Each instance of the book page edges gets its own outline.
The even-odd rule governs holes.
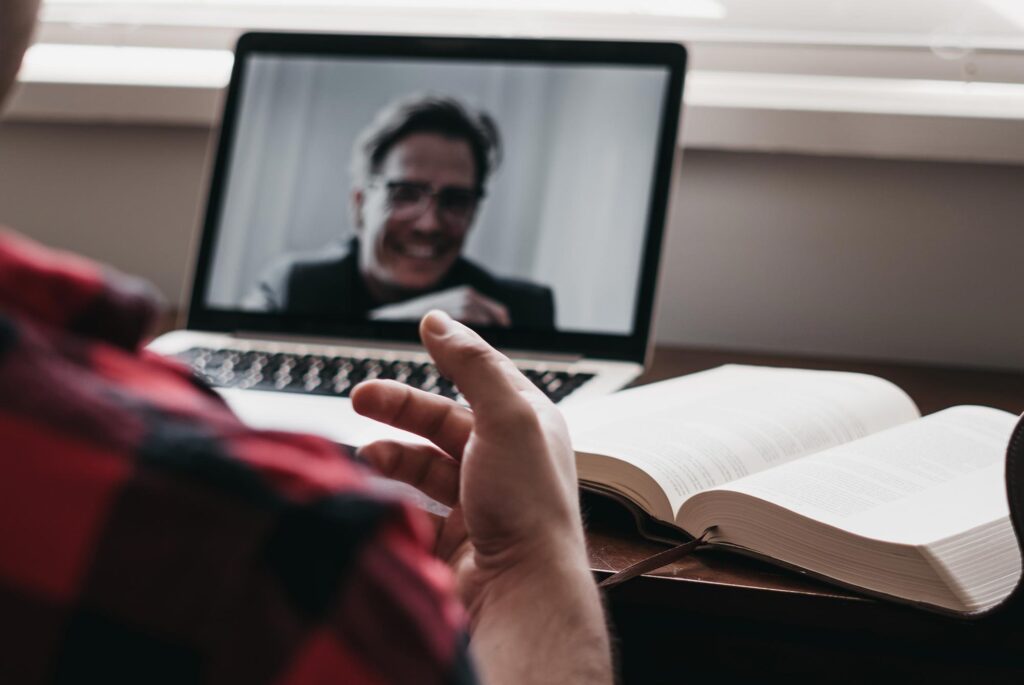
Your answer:
[[[823,573],[817,572],[753,550],[743,546],[723,541],[708,542],[709,547],[726,552],[744,556],[795,572],[805,577],[826,583],[831,586],[841,588],[863,596],[865,601],[872,599],[882,600],[899,604],[958,619],[980,619],[997,609],[999,604],[985,611],[956,610],[939,605],[913,600],[908,598],[871,589],[838,579]],[[851,599],[844,596],[843,599]]]
[[[677,524],[688,530],[714,528],[708,544],[745,550],[751,555],[860,592],[959,616],[971,615],[974,610],[938,571],[925,553],[925,546],[886,542],[861,536],[827,525],[750,495],[727,491],[708,491],[692,497],[681,509]],[[1011,585],[998,601],[1004,600],[1011,590]],[[897,594],[902,586],[904,594]]]
[[[950,536],[922,547],[924,557],[965,605],[971,616],[982,616],[998,608],[1010,595],[1021,579],[1022,569],[1021,551],[1013,526],[1007,517]],[[1003,568],[1007,571],[1001,576],[990,577],[990,568]]]
[[[618,506],[622,507],[632,518],[641,537],[648,540],[671,546],[675,546],[691,540],[695,537],[673,524],[662,521],[649,514],[633,501],[607,486],[581,481],[579,484],[581,491],[612,501]]]
[[[595,485],[599,491],[611,491],[629,500],[650,516],[670,525],[676,525],[674,512],[668,497],[659,483],[646,471],[629,462],[612,456],[586,452],[576,452],[576,461],[578,478],[581,483]]]

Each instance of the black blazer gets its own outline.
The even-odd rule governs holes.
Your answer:
[[[346,250],[318,256],[289,259],[271,268],[261,279],[256,291],[246,298],[246,307],[262,310],[334,317],[342,320],[365,321],[370,311],[379,305],[373,301],[361,277],[358,264],[358,247],[354,240]],[[554,329],[554,298],[551,288],[519,279],[497,277],[467,259],[459,257],[444,278],[432,288],[411,294],[410,298],[463,285],[467,285],[508,307],[513,327]]]

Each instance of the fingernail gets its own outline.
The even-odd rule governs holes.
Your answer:
[[[424,330],[434,336],[442,336],[451,332],[453,328],[453,320],[444,312],[440,310],[432,310],[425,315],[423,323]]]

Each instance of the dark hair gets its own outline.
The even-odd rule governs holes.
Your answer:
[[[492,117],[483,111],[472,111],[450,96],[419,95],[392,103],[379,112],[372,122],[358,137],[353,150],[352,173],[357,182],[365,182],[378,173],[389,151],[401,140],[415,133],[436,133],[447,138],[465,140],[470,146],[474,160],[477,187],[482,190],[489,173],[500,163],[501,151],[500,135]]]

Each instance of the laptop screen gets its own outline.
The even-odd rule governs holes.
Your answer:
[[[681,48],[599,43],[279,35],[259,34],[242,38],[227,108],[190,317],[254,330],[403,340],[415,337],[415,322],[430,309],[442,309],[500,343],[569,352],[587,342],[607,350],[607,342],[646,337],[665,205],[681,82]]]

